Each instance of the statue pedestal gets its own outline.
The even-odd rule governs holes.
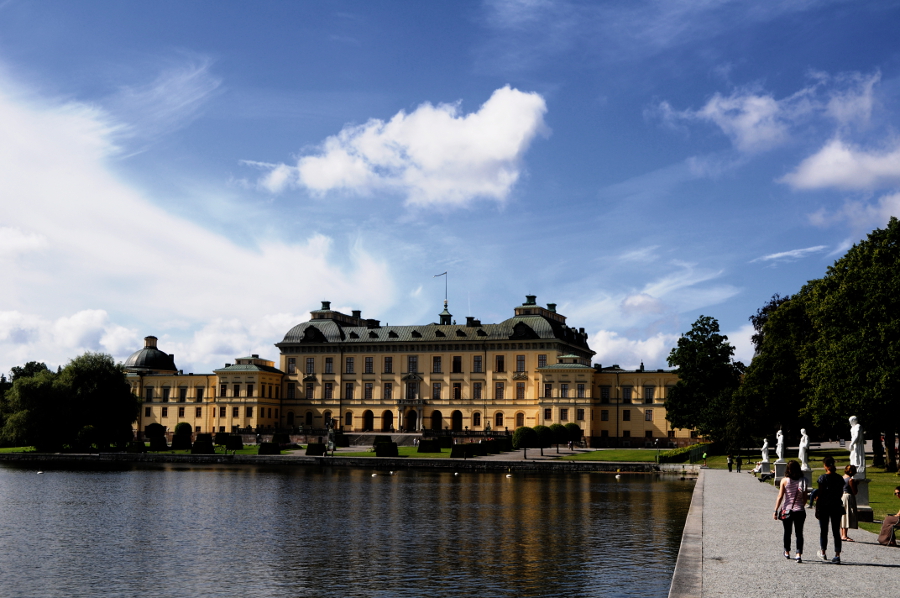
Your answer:
[[[761,466],[760,473],[763,474],[767,474],[771,472],[770,467],[770,463],[767,461],[763,461],[762,463],[761,461]]]
[[[811,492],[813,488],[812,483],[812,469],[801,470],[803,475],[806,480],[808,490]]]
[[[787,467],[787,463],[781,460],[775,462],[775,476],[774,480],[776,487],[780,482],[780,481],[784,476]]]
[[[862,479],[864,480],[856,480],[858,487],[858,491],[856,498],[858,516],[858,520],[864,522],[873,522],[873,511],[869,503],[869,495],[868,480]]]

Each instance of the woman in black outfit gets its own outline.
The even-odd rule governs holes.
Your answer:
[[[817,479],[818,489],[816,500],[816,516],[820,524],[820,549],[817,556],[827,562],[828,528],[830,523],[835,547],[835,555],[830,561],[835,564],[840,564],[841,544],[840,524],[844,511],[842,500],[843,490],[845,482],[843,478],[835,472],[835,461],[833,457],[828,456],[823,459],[823,465],[826,472]]]
[[[806,480],[803,476],[798,461],[790,460],[787,465],[786,474],[781,481],[778,495],[776,499],[774,518],[779,518],[779,511],[787,511],[787,517],[782,520],[784,531],[783,539],[784,549],[783,557],[790,559],[790,552],[792,528],[795,530],[797,547],[795,559],[797,563],[802,563],[802,555],[804,543],[803,532],[804,523],[806,518],[805,506],[808,490]]]

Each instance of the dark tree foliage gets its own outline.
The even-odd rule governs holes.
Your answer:
[[[720,334],[718,321],[708,316],[700,316],[689,331],[679,338],[677,347],[672,350],[668,358],[669,365],[677,369],[679,380],[672,389],[665,402],[667,417],[674,428],[695,428],[702,435],[715,441],[725,440],[733,392],[738,387],[744,367],[741,363],[732,361],[734,349],[727,341],[727,337]]]
[[[11,370],[11,383],[18,379],[32,377],[41,372],[48,371],[49,370],[45,363],[41,362],[31,361],[22,366],[14,366]]]
[[[514,449],[518,449],[537,448],[538,443],[537,434],[533,428],[524,426],[516,429],[514,432],[512,439],[512,444]]]
[[[549,427],[553,435],[553,442],[557,447],[557,452],[559,452],[559,445],[567,443],[569,439],[569,433],[565,426],[561,424],[557,423],[558,424],[553,424]]]
[[[12,445],[23,446],[30,445],[41,451],[58,451],[73,434],[70,426],[71,406],[68,400],[68,388],[58,375],[45,370],[37,373],[33,376],[18,378],[6,395],[6,405],[7,413],[2,431],[3,439]]]
[[[568,432],[569,437],[568,439],[574,442],[580,442],[583,436],[583,431],[579,425],[574,423],[569,423],[564,426]]]
[[[755,331],[751,338],[755,351],[758,352],[763,342],[765,333],[764,328],[770,317],[780,306],[791,299],[790,295],[783,297],[776,293],[772,297],[765,305],[757,310],[756,314],[752,315],[749,319]]]
[[[193,432],[193,428],[189,423],[185,422],[180,422],[175,426],[174,433],[175,436],[186,436],[190,437]]]
[[[548,448],[554,443],[554,433],[549,427],[542,425],[538,425],[533,428],[537,435],[538,448],[541,448],[541,453],[543,456],[543,449]]]

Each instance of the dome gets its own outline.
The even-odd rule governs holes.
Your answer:
[[[145,344],[144,348],[134,353],[125,361],[124,365],[126,372],[135,373],[154,373],[177,372],[177,368],[174,362],[174,355],[165,353],[157,349],[157,338],[153,336],[149,336],[144,338]]]

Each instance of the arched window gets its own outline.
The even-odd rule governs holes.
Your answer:
[[[332,413],[329,411],[325,411],[323,415],[323,427],[324,427],[330,424],[332,419]]]
[[[481,425],[481,415],[479,412],[475,412],[472,416],[472,423],[473,427],[480,427]]]
[[[521,412],[516,414],[516,425],[517,427],[521,427],[525,425],[525,418],[524,413],[521,413]]]
[[[503,413],[499,412],[495,414],[495,426],[498,428],[503,426],[503,420],[504,422]]]
[[[347,411],[345,415],[345,426],[352,427],[352,421],[353,417],[352,416],[352,412]]]

